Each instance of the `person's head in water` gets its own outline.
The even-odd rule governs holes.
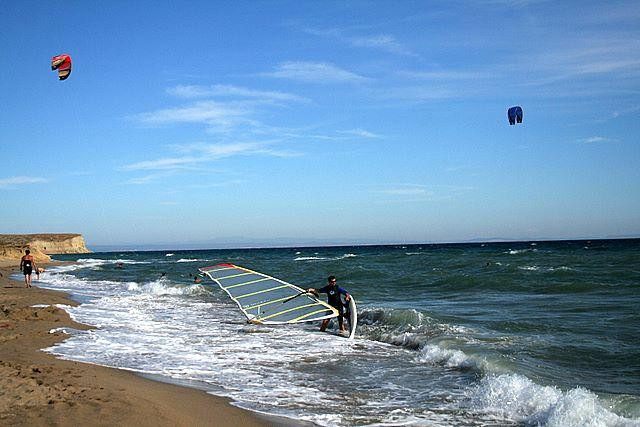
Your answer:
[[[25,252],[26,255],[29,255],[30,254],[30,250],[28,249],[26,249]]]
[[[332,275],[327,278],[327,280],[329,285],[334,286],[336,285],[336,277]]]

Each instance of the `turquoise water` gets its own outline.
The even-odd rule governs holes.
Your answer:
[[[180,381],[188,381],[234,399],[238,406],[307,420],[323,425],[406,424],[429,425],[535,424],[552,425],[640,425],[640,404],[640,240],[581,241],[303,248],[93,253],[80,256],[58,256],[54,259],[79,261],[77,265],[60,267],[43,278],[44,286],[68,291],[83,304],[68,310],[76,320],[100,326],[96,331],[78,333],[49,350],[63,357],[162,375]],[[318,325],[263,327],[245,325],[241,314],[217,287],[193,284],[191,277],[201,267],[229,261],[303,286],[320,286],[331,273],[359,302],[359,326],[356,340],[352,342],[317,332]]]

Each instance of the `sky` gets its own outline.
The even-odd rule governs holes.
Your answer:
[[[89,246],[110,245],[199,244],[204,246],[432,242],[451,242],[478,239],[564,239],[640,235],[640,4],[636,1],[449,1],[216,1],[2,2],[0,47],[5,59],[0,87],[0,233],[81,232]],[[74,61],[71,76],[64,82],[49,68],[52,55],[68,52]],[[525,122],[510,127],[505,112],[513,105],[523,106]]]

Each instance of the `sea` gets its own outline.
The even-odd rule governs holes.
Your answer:
[[[124,251],[54,256],[54,260],[74,262],[49,269],[37,285],[67,292],[81,305],[63,307],[76,321],[95,326],[91,331],[64,329],[71,337],[45,350],[61,358],[124,369],[230,398],[237,407],[325,426],[377,425],[474,426],[531,425],[556,426],[640,426],[640,239],[612,240],[239,249],[202,250]],[[354,341],[319,331],[319,323],[278,326],[249,325],[234,303],[212,282],[193,283],[199,268],[229,262],[305,287],[321,287],[331,274],[358,302],[358,328]]]

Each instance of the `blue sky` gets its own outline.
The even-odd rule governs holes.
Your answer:
[[[458,241],[479,238],[588,238],[640,234],[640,2],[486,1],[382,2],[302,2],[298,1],[222,2],[2,2],[0,45],[5,58],[0,101],[0,233],[80,232],[90,245],[174,243],[344,243]],[[60,53],[72,54],[74,68],[68,80],[60,82],[49,68],[50,57]],[[509,127],[505,111],[514,104],[524,107],[524,124]]]

